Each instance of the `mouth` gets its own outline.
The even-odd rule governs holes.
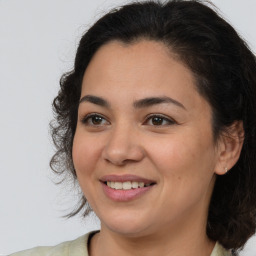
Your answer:
[[[138,176],[132,175],[106,175],[108,176],[101,177],[100,182],[102,183],[104,192],[107,197],[115,201],[128,201],[133,200],[143,195],[149,191],[151,191],[153,187],[157,184],[155,181],[143,178]]]
[[[157,183],[152,182],[150,183],[146,183],[138,181],[127,181],[123,182],[115,181],[105,181],[104,184],[113,189],[120,190],[125,190],[136,189],[146,187],[152,186],[156,184]]]
[[[147,179],[139,176],[126,174],[127,175],[110,175],[104,176],[99,180],[103,183],[110,188],[118,190],[126,190],[135,189],[152,186],[156,184],[156,182],[152,180]]]

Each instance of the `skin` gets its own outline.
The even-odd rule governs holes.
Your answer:
[[[239,151],[237,144],[222,140],[214,142],[212,131],[212,117],[211,108],[208,103],[197,91],[192,72],[176,58],[162,43],[152,41],[142,40],[135,43],[127,45],[117,41],[113,41],[103,46],[97,51],[86,70],[82,85],[81,98],[90,95],[99,97],[108,102],[108,106],[85,99],[80,103],[78,111],[78,122],[73,144],[73,159],[79,183],[84,194],[94,211],[101,221],[101,231],[92,238],[89,251],[90,256],[113,255],[162,255],[183,256],[210,255],[215,243],[206,237],[206,228],[208,207],[215,180],[215,174],[224,174],[225,167],[230,168],[235,163],[234,150]],[[107,197],[103,191],[100,180],[103,175],[116,175],[133,174],[157,182],[149,191],[136,199],[125,202],[117,202]],[[176,101],[136,107],[133,102],[150,97],[168,97]],[[148,115],[160,115],[164,117],[157,123]],[[101,118],[87,118],[90,113],[96,114]]]

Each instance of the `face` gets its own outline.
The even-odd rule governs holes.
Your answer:
[[[111,42],[101,47],[91,61],[84,75],[78,114],[78,122],[73,144],[73,159],[79,183],[85,196],[102,223],[102,229],[131,236],[138,236],[166,230],[182,229],[182,226],[191,227],[197,224],[205,227],[209,202],[214,183],[214,171],[218,161],[216,146],[213,139],[211,120],[211,108],[205,99],[201,97],[197,91],[193,75],[189,69],[176,59],[164,45],[158,42],[142,40],[133,44],[126,45],[117,41]]]

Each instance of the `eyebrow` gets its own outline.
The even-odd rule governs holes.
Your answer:
[[[79,102],[79,104],[83,102],[89,102],[103,107],[110,108],[110,104],[104,99],[103,98],[91,95],[87,95],[83,97],[82,97]]]
[[[142,108],[151,106],[159,104],[168,103],[170,103],[182,108],[185,110],[187,110],[186,109],[183,104],[172,98],[165,96],[163,97],[151,97],[142,99],[134,102],[134,107],[137,108]]]
[[[150,97],[138,100],[133,103],[134,108],[142,108],[149,107],[155,105],[167,103],[170,103],[182,108],[185,110],[187,110],[186,109],[183,104],[178,101],[166,96],[162,97]],[[110,108],[110,103],[106,100],[100,97],[91,95],[86,95],[80,99],[79,104],[83,102],[89,102],[103,107]]]

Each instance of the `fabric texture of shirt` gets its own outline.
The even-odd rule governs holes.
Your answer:
[[[88,251],[88,241],[90,234],[95,232],[90,232],[76,239],[76,240],[64,242],[60,244],[55,246],[45,247],[38,247],[31,249],[19,252],[9,255],[10,256],[89,256]],[[210,256],[231,256],[230,252],[226,250],[217,242]]]

